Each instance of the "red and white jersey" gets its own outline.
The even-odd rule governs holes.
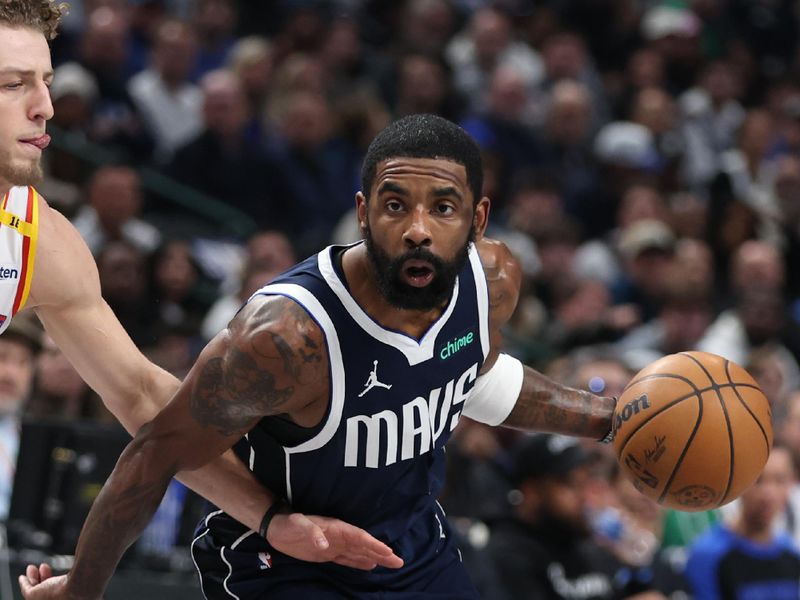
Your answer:
[[[13,187],[3,196],[0,205],[0,333],[4,332],[14,315],[23,308],[30,292],[38,236],[39,214],[38,193],[31,187]]]

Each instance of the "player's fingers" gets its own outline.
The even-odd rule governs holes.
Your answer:
[[[34,565],[28,565],[26,569],[25,575],[32,585],[36,585],[40,582],[39,573],[38,567]]]
[[[49,564],[43,563],[39,567],[39,571],[40,581],[43,581],[53,576],[52,568]]]
[[[376,558],[378,565],[385,567],[394,569],[401,568],[404,564],[403,559],[393,553],[392,554],[380,556]]]
[[[333,562],[345,566],[362,570],[373,570],[377,565],[375,561],[363,556],[345,555],[339,555],[333,559]]]
[[[371,552],[382,556],[389,555],[393,553],[392,549],[387,545],[374,537],[364,530],[356,527],[350,527],[345,532],[345,540],[349,547],[364,552]]]
[[[20,589],[24,597],[27,597],[27,595],[32,588],[33,587],[26,575],[19,575],[18,580]]]
[[[306,537],[311,540],[317,550],[327,550],[330,545],[322,529],[306,516],[301,513],[292,513],[289,517],[293,524],[301,529]]]

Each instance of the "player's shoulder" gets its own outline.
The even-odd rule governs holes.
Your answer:
[[[281,294],[256,293],[243,307],[232,321],[229,327],[231,334],[237,337],[252,339],[266,336],[275,341],[281,339],[289,347],[295,344],[306,344],[310,341],[321,344],[325,341],[321,329],[314,319],[300,303],[289,297]]]
[[[493,313],[493,319],[499,324],[503,323],[511,316],[518,300],[522,278],[522,271],[518,260],[503,242],[489,238],[481,238],[476,244],[488,285],[491,309]]]

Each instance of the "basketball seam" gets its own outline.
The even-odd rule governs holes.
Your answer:
[[[706,375],[708,378],[713,389],[718,384],[711,375],[707,368],[695,357],[690,353],[685,352],[681,352],[680,355],[688,358],[697,364]]]
[[[729,461],[729,476],[724,493],[717,505],[718,507],[723,505],[730,492],[735,468],[735,458],[733,434],[730,419],[724,397],[721,392],[717,389],[717,395],[725,418],[729,443],[730,460]],[[724,371],[729,382],[733,384],[729,369],[729,361],[725,359],[724,364],[725,366]],[[733,388],[735,394],[735,384]]]
[[[693,392],[674,400],[669,404],[659,409],[644,420],[630,433],[628,435],[623,442],[617,457],[620,459],[631,439],[635,434],[652,420],[680,403],[696,395],[697,393]]]
[[[753,419],[763,435],[765,443],[767,447],[767,452],[769,455],[770,447],[769,437],[760,421],[750,408],[747,403],[739,393],[737,389],[738,386],[746,387],[742,384],[734,384],[732,388],[738,400]],[[759,386],[748,385],[746,386],[760,390]]]
[[[658,500],[659,503],[663,502],[680,467],[695,437],[700,425],[703,415],[703,400],[701,394],[696,394],[698,401],[698,416],[692,432],[684,447],[680,456],[676,462],[668,479]]]

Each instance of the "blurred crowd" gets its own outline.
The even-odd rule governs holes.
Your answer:
[[[693,348],[720,354],[748,368],[772,404],[777,445],[759,482],[724,512],[675,513],[643,499],[621,475],[608,449],[555,437],[528,436],[464,421],[448,449],[451,470],[443,503],[463,538],[464,555],[485,598],[699,598],[797,598],[800,575],[800,243],[800,12],[791,0],[221,0],[72,0],[60,35],[54,42],[52,145],[45,154],[44,197],[73,221],[96,257],[104,296],[136,343],[156,362],[181,377],[206,341],[221,330],[247,297],[277,273],[329,243],[353,242],[359,235],[353,210],[362,156],[373,136],[394,118],[413,113],[435,113],[461,124],[480,144],[492,208],[489,235],[507,243],[524,266],[523,294],[506,334],[506,350],[555,379],[603,395],[618,395],[634,373],[659,356]],[[11,333],[0,338],[3,413],[111,420],[106,411],[49,340]],[[223,209],[215,219],[189,201],[166,200],[165,185]],[[251,230],[231,232],[224,215],[245,215]],[[765,571],[764,580],[795,583],[764,588],[740,576]],[[7,354],[7,345],[24,349],[24,360]],[[0,422],[0,458],[5,430]],[[0,492],[11,487],[6,473]]]

